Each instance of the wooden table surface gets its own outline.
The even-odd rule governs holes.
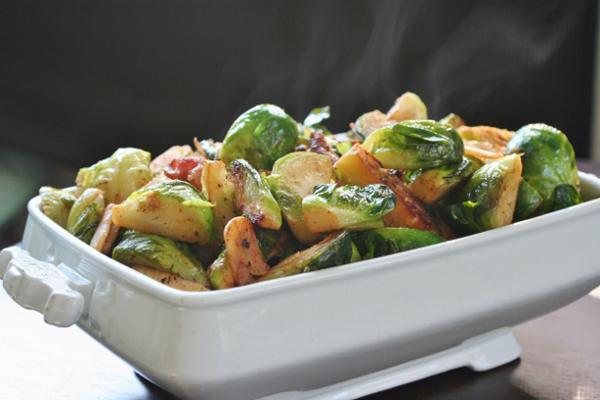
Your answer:
[[[600,288],[591,294],[553,313],[516,327],[513,332],[524,350],[520,359],[491,371],[475,372],[462,368],[366,397],[370,400],[401,399],[524,400],[528,399],[577,400],[600,399]],[[12,301],[0,287],[0,400],[56,400],[60,399],[145,400],[157,399],[164,400],[175,398],[138,375],[127,365],[78,328],[58,328],[44,324],[41,314],[25,310]],[[593,172],[600,172],[596,166],[583,164],[579,168]]]

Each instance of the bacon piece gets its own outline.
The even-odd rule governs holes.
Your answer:
[[[190,183],[200,190],[202,190],[201,177],[204,158],[200,156],[194,156],[190,157],[186,157],[172,160],[169,164],[164,167],[164,172],[167,177],[171,179],[176,179],[189,182]]]

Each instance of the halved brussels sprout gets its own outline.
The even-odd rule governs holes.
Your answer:
[[[268,104],[263,104],[250,109],[236,119],[224,138],[220,156],[227,165],[239,158],[247,160],[254,168],[259,169],[271,170],[273,163],[282,156],[293,151],[298,137],[298,128],[296,122],[279,107]]]
[[[113,250],[112,254],[112,258],[128,266],[140,265],[171,273],[176,274],[186,279],[200,283],[206,288],[210,288],[210,284],[202,265],[189,248],[188,244],[164,237],[129,229],[124,232],[120,241]]]
[[[330,157],[310,152],[295,152],[284,156],[275,162],[272,173],[267,179],[272,192],[280,206],[288,224],[294,235],[302,244],[311,245],[321,240],[323,236],[309,231],[302,213],[302,199],[311,194],[315,185],[331,183],[335,178]]]
[[[523,179],[540,194],[543,200],[540,210],[547,212],[577,204],[581,201],[578,191],[579,180],[577,167],[573,148],[565,134],[553,127],[543,124],[530,124],[519,129],[507,145],[506,154],[523,154]],[[575,190],[564,188],[558,188],[562,185],[572,185]]]
[[[217,290],[225,289],[235,287],[236,284],[233,272],[230,268],[226,249],[224,248],[220,253],[216,260],[212,263],[208,269],[207,274],[213,288]]]
[[[353,238],[363,259],[369,259],[373,258],[401,252],[427,246],[446,241],[443,238],[430,232],[415,229],[405,228],[381,228],[378,229],[354,233]]]
[[[371,229],[385,226],[382,217],[394,209],[396,204],[396,197],[390,188],[385,185],[368,185],[363,188],[358,186],[349,186],[337,187],[334,183],[324,185],[316,185],[313,190],[313,194],[304,198],[302,202],[302,213],[306,221],[309,230],[314,233],[331,231],[340,229],[357,230]]]
[[[372,184],[385,184],[393,191],[397,199],[395,209],[383,217],[384,225],[390,227],[406,227],[430,231],[438,234],[435,222],[423,205],[410,191],[398,176],[382,168],[379,162],[359,144],[355,144],[353,148],[338,160],[334,167],[334,171],[343,184],[366,186]]]
[[[80,169],[77,175],[76,181],[77,187],[76,196],[79,196],[86,188],[97,188],[103,191],[107,202],[118,204],[125,200],[132,193],[141,188],[153,178],[149,169],[150,157],[150,153],[139,149],[131,148],[120,148],[111,156],[89,167]]]
[[[230,164],[229,172],[231,181],[235,187],[235,195],[234,202],[236,207],[255,224],[261,227],[276,230],[280,229],[282,222],[281,208],[273,196],[268,185],[257,171],[246,161],[242,159],[237,159]]]
[[[225,164],[221,161],[215,160],[216,161],[205,160],[203,164],[201,179],[202,192],[208,201],[214,204],[213,212],[215,219],[215,236],[219,243],[223,240],[223,230],[227,223],[233,218],[241,214],[234,205],[235,195],[235,188],[232,182],[227,179],[227,172]]]
[[[193,292],[200,291],[209,291],[209,288],[198,282],[186,279],[178,275],[171,273],[140,265],[131,265],[130,267],[135,270],[167,286],[181,290]]]
[[[73,235],[87,244],[89,244],[102,218],[105,207],[104,193],[100,190],[91,188],[85,190],[76,200],[70,210],[66,225],[66,230]]]
[[[66,227],[69,214],[71,208],[77,199],[72,192],[45,186],[40,188],[39,192],[41,200],[42,210],[44,214],[63,228]]]
[[[353,254],[351,237],[349,231],[339,231],[328,235],[324,240],[304,250],[294,254],[286,258],[278,264],[273,267],[267,274],[258,279],[262,281],[280,278],[314,270],[323,269],[339,265],[350,263]]]
[[[440,120],[441,123],[443,123],[447,124],[451,126],[455,129],[457,129],[463,126],[465,126],[465,123],[463,119],[459,116],[453,113],[451,113],[445,117]]]
[[[445,208],[445,215],[449,223],[458,231],[465,233],[475,233],[493,229],[510,224],[513,219],[521,177],[522,165],[520,155],[514,154],[486,164],[477,170],[459,197],[459,202]]]
[[[398,121],[392,121],[388,120],[385,114],[378,110],[375,110],[361,115],[352,126],[354,131],[358,137],[358,139],[362,142],[374,132],[382,128],[395,124]]]
[[[487,126],[476,126],[472,127],[468,126],[462,126],[457,129],[457,131],[462,138],[467,141],[474,141],[488,143],[494,151],[504,152],[507,144],[514,135],[514,131]]]
[[[464,147],[462,139],[454,129],[448,125],[433,121],[417,121],[407,120],[391,126],[377,130],[368,137],[363,144],[364,148],[376,157],[385,168],[411,170],[422,168],[429,168],[448,163],[459,161],[462,156]]]
[[[519,186],[517,199],[515,208],[515,212],[513,216],[513,222],[515,222],[523,220],[536,211],[542,203],[543,199],[536,190],[531,187],[525,180],[521,180],[521,182]]]
[[[197,242],[202,245],[208,245],[214,243],[214,215],[212,210],[213,204],[207,201],[199,190],[189,183],[178,180],[170,180],[134,192],[125,202],[113,208],[113,221],[116,225],[187,242]]]
[[[418,95],[410,92],[407,92],[395,100],[395,103],[386,115],[386,119],[400,122],[407,120],[427,120],[427,109],[425,105]]]
[[[437,201],[446,196],[461,185],[467,181],[482,164],[478,159],[470,157],[463,157],[460,161],[439,166],[428,169],[421,169],[413,171],[408,171],[405,175],[406,184],[413,194],[422,201],[427,204]]]

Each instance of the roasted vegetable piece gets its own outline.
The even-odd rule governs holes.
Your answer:
[[[186,157],[192,154],[193,152],[192,148],[188,145],[184,145],[182,146],[173,146],[152,160],[149,166],[150,172],[154,176],[162,172],[163,168],[173,161],[172,160]]]
[[[462,126],[457,129],[458,134],[465,140],[470,141],[484,142],[490,144],[494,151],[504,152],[507,144],[514,135],[514,131],[487,126],[477,126],[473,127],[467,126]]]
[[[458,231],[466,234],[480,232],[501,227],[510,224],[512,221],[516,203],[522,169],[520,155],[514,154],[489,163],[477,170],[459,197],[459,202],[447,207],[444,214],[449,223]]]
[[[337,187],[336,184],[316,185],[312,194],[304,198],[302,202],[302,212],[309,230],[313,233],[334,231],[339,229],[358,230],[371,229],[384,226],[383,216],[394,209],[396,204],[396,197],[390,188],[385,185],[369,185],[364,187],[354,186]]]
[[[282,222],[281,208],[273,196],[268,185],[257,171],[246,161],[242,159],[238,159],[231,163],[229,170],[230,174],[230,179],[235,187],[235,193],[234,204],[244,215],[248,217],[253,224],[265,228],[278,230],[281,226]]]
[[[248,161],[254,168],[259,169],[271,170],[273,163],[282,156],[293,151],[298,137],[298,128],[296,122],[279,107],[268,104],[263,104],[255,107],[242,114],[233,124],[225,136],[220,154],[223,161],[228,164],[238,158],[242,158]]]
[[[305,119],[302,126],[309,128],[311,133],[315,130],[321,130],[325,135],[330,135],[331,133],[326,127],[322,125],[322,122],[330,117],[330,107],[328,106],[313,109]]]
[[[525,180],[521,180],[518,191],[517,202],[516,200],[515,212],[513,216],[513,222],[521,221],[525,219],[537,210],[542,203],[543,199],[536,190],[531,187]]]
[[[115,205],[112,203],[107,205],[97,228],[89,244],[93,248],[107,255],[110,254],[120,230],[120,227],[116,225],[112,222],[112,209]]]
[[[395,100],[395,103],[386,115],[386,119],[395,121],[414,120],[427,120],[427,109],[425,105],[418,95],[410,92],[407,92]]]
[[[362,260],[362,258],[358,249],[358,248],[353,241],[351,244],[352,246],[352,254],[350,262],[357,262]]]
[[[228,262],[233,274],[236,284],[240,286],[256,282],[254,276],[260,276],[264,275],[269,271],[269,267],[263,257],[251,222],[244,217],[235,217],[226,226],[224,232],[224,238],[227,251]]]
[[[335,179],[331,160],[329,156],[308,152],[297,152],[288,154],[277,160],[273,167],[272,173],[267,179],[272,192],[280,206],[288,224],[294,235],[300,242],[306,245],[310,245],[322,240],[323,236],[309,231],[302,213],[302,199],[311,194],[315,185],[332,183]]]
[[[385,168],[409,170],[424,168],[429,168],[448,163],[459,161],[462,155],[464,147],[462,139],[451,126],[434,121],[417,121],[407,120],[391,126],[377,130],[368,137],[363,144],[364,148],[376,157]]]
[[[207,272],[207,274],[212,285],[213,289],[219,290],[224,289],[231,288],[236,286],[236,284],[232,269],[229,266],[229,262],[227,254],[227,250],[224,248],[220,253],[216,260],[212,263]]]
[[[211,139],[199,141],[194,137],[194,144],[199,154],[206,159],[211,160],[217,160],[221,157],[219,155],[222,144]]]
[[[186,279],[178,275],[171,273],[140,265],[132,265],[131,268],[163,284],[170,287],[185,291],[209,291],[209,288],[198,282]]]
[[[517,131],[506,147],[506,152],[510,154],[523,154],[523,179],[542,196],[543,202],[540,208],[543,212],[547,212],[577,204],[581,201],[578,191],[579,180],[574,151],[565,134],[553,127],[543,124],[532,124],[523,127]],[[562,185],[572,185],[575,190],[564,188],[557,189]]]
[[[65,229],[70,210],[76,199],[73,193],[67,191],[45,186],[45,187],[40,188],[39,192],[42,203],[42,210],[46,216]]]
[[[408,171],[405,175],[406,185],[415,196],[425,203],[429,204],[439,200],[447,195],[467,181],[482,164],[478,159],[471,157],[463,157],[460,161],[431,168],[412,171]]]
[[[130,266],[139,265],[175,274],[189,280],[197,282],[206,288],[210,288],[210,284],[202,265],[191,251],[188,244],[164,237],[152,234],[145,233],[130,229],[124,232],[121,239],[112,251],[112,258],[126,265]]]
[[[118,204],[125,200],[130,194],[144,186],[152,177],[149,167],[150,159],[150,153],[139,149],[131,148],[120,148],[111,156],[89,167],[80,169],[77,175],[76,182],[77,185],[76,196],[79,196],[86,188],[97,188],[103,191],[107,203],[113,203]]]
[[[135,192],[123,203],[113,208],[113,222],[120,226],[187,242],[197,242],[202,245],[211,245],[214,240],[214,215],[212,210],[213,204],[207,201],[199,190],[189,183],[178,180],[170,180]]]
[[[363,259],[369,259],[427,246],[445,241],[443,238],[430,232],[407,228],[382,228],[378,229],[354,233],[353,238]]]
[[[221,161],[213,161],[205,160],[203,164],[201,180],[202,192],[209,202],[214,203],[213,211],[215,219],[215,233],[216,239],[221,243],[223,239],[223,230],[227,223],[233,218],[241,214],[234,205],[235,193],[235,188],[232,182],[227,179],[227,172],[225,164]]]
[[[386,184],[394,193],[397,199],[395,209],[383,217],[384,225],[390,227],[406,227],[430,231],[438,234],[437,227],[432,218],[421,202],[417,199],[403,183],[399,177],[383,169],[378,161],[359,144],[355,144],[353,148],[342,157],[334,166],[335,173],[343,183],[351,185],[364,186],[372,184]]]
[[[278,264],[273,267],[267,274],[258,279],[260,281],[271,280],[314,270],[323,269],[335,266],[349,263],[352,258],[352,243],[349,231],[339,231],[330,234],[322,241],[304,250],[294,254],[286,258]]]
[[[90,188],[84,191],[77,199],[71,208],[67,221],[66,230],[85,243],[89,244],[101,220],[105,207],[105,200],[102,190]]]
[[[382,128],[395,124],[398,121],[392,121],[388,120],[385,114],[378,110],[375,110],[370,112],[363,114],[357,119],[355,123],[351,125],[353,131],[358,137],[361,142],[365,140],[370,134]]]
[[[441,123],[449,124],[451,126],[455,129],[457,129],[463,126],[465,126],[465,123],[463,119],[459,116],[453,113],[451,113],[445,117],[440,120]]]
[[[290,238],[290,234],[284,229],[276,230],[267,229],[256,226],[254,230],[263,259],[267,262],[271,259],[282,254],[286,245]]]

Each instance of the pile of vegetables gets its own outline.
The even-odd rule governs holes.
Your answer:
[[[580,203],[578,175],[573,148],[563,132],[543,124],[530,124],[514,132],[487,126],[468,127],[460,117],[452,114],[440,121],[428,120],[426,107],[418,96],[409,92],[398,98],[386,115],[378,110],[360,116],[347,133],[333,134],[322,124],[329,116],[329,107],[315,109],[301,124],[274,105],[259,105],[242,114],[232,125],[222,143],[194,139],[194,146],[175,146],[153,159],[147,151],[123,147],[108,158],[78,172],[75,192],[43,187],[40,191],[44,213],[74,236],[116,260],[164,284],[184,290],[195,291],[223,289],[298,274],[405,251],[496,228]]]

